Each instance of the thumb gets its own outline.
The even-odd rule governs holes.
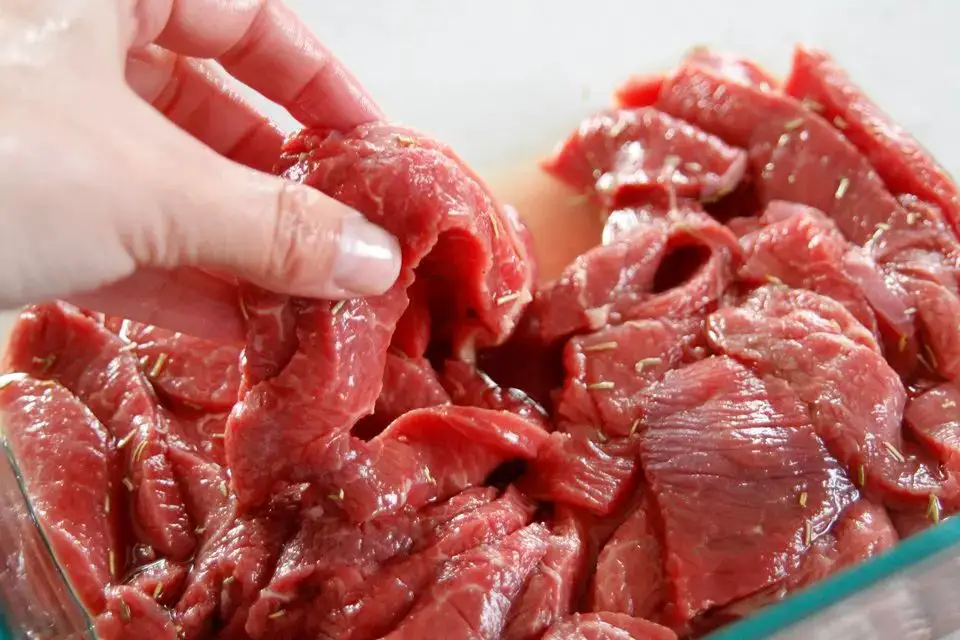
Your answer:
[[[120,222],[125,243],[134,261],[142,267],[172,268],[190,266],[229,272],[244,280],[273,291],[306,297],[335,299],[383,293],[392,286],[400,270],[401,259],[398,241],[384,230],[368,222],[361,214],[312,188],[244,167],[220,156],[151,111],[152,137],[163,140],[161,155],[155,162],[145,163],[139,179],[145,182],[145,191],[155,202],[147,209],[155,220],[129,219]]]

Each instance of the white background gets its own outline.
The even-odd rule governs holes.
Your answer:
[[[670,67],[691,45],[702,44],[752,55],[779,75],[787,71],[793,44],[801,40],[830,50],[879,104],[911,130],[953,174],[960,174],[960,4],[955,0],[756,0],[667,0],[658,2],[623,0],[288,0],[333,51],[353,69],[391,118],[430,132],[450,145],[488,177],[531,165],[590,110],[607,104],[610,91],[625,75]],[[281,110],[264,106],[287,130],[295,126]],[[0,313],[0,336],[6,323]]]

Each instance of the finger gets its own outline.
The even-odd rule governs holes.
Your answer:
[[[150,112],[142,127],[145,138],[154,141],[149,156],[132,168],[150,203],[151,217],[122,216],[116,221],[126,248],[137,265],[166,268],[188,265],[232,273],[245,280],[275,291],[314,298],[334,299],[384,293],[395,281],[401,264],[397,240],[369,222],[357,212],[313,189],[228,162],[165,120]]]
[[[150,46],[130,53],[127,60],[126,72],[127,82],[135,92],[173,122],[220,154],[250,167],[264,171],[273,170],[284,138],[280,130],[232,90],[208,63],[183,57],[155,46]]]
[[[186,268],[168,271],[148,268],[139,270],[127,278],[93,291],[69,296],[68,301],[80,307],[220,342],[241,343],[245,336],[245,322],[240,309],[236,285],[194,269]]]
[[[216,0],[173,0],[172,9],[169,0],[138,0],[136,7],[137,22],[140,26],[135,37],[135,45],[155,41],[159,45],[187,56],[217,59],[229,73],[270,100],[286,108],[297,120],[308,126],[346,130],[383,116],[363,87],[281,0],[242,0],[231,2]]]

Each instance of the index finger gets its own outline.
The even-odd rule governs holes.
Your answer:
[[[186,56],[216,59],[228,73],[268,99],[286,108],[294,118],[306,126],[346,130],[382,117],[381,112],[360,84],[344,66],[281,0],[173,0],[172,7],[169,0],[137,0],[134,17],[137,30],[133,44],[142,45],[151,42]]]

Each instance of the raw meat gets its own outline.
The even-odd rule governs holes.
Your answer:
[[[247,325],[246,345],[222,345],[56,302],[28,307],[17,322],[0,369],[2,433],[61,569],[104,640],[362,640],[420,638],[535,640],[698,638],[880,553],[960,512],[960,240],[960,205],[955,184],[924,150],[875,106],[825,53],[799,47],[785,85],[749,59],[697,46],[670,72],[631,78],[616,90],[614,107],[586,118],[543,166],[593,202],[603,233],[553,281],[539,284],[532,237],[512,207],[498,205],[481,179],[445,146],[406,128],[374,121],[351,131],[306,130],[286,141],[276,173],[337,198],[398,237],[403,252],[400,279],[385,295],[337,302],[297,299],[241,284],[239,307]],[[46,586],[54,566],[28,547],[2,558],[0,582],[28,579]],[[56,607],[39,587],[30,609]],[[27,508],[15,505],[14,521],[33,528]]]

